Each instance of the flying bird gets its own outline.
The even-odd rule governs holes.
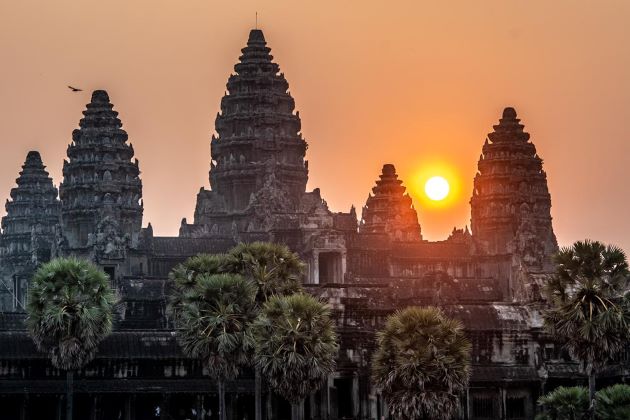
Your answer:
[[[67,87],[73,92],[79,92],[83,90],[79,88],[78,88],[68,85]]]

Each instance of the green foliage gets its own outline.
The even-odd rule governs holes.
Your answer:
[[[389,317],[383,330],[377,334],[377,349],[373,357],[372,370],[373,381],[381,391],[394,417],[398,419],[428,418],[433,419],[449,419],[456,412],[459,402],[459,395],[466,389],[470,375],[470,359],[471,345],[464,335],[462,323],[447,317],[438,309],[433,307],[409,307],[394,314]]]
[[[256,286],[250,281],[238,275],[228,274],[201,274],[195,277],[194,285],[188,286],[181,298],[178,315],[174,320],[179,340],[185,354],[201,360],[207,368],[211,376],[219,380],[229,380],[237,377],[242,365],[246,364],[253,348],[253,341],[249,327],[250,322],[255,318],[255,306]]]
[[[279,244],[263,242],[256,242],[252,243],[241,243],[229,251],[225,266],[226,271],[240,274],[256,283],[258,287],[257,301],[261,303],[266,302],[272,295],[288,295],[301,292],[301,281],[304,275],[305,266],[297,254],[291,252],[287,246]]]
[[[223,272],[223,268],[226,262],[226,256],[222,254],[215,255],[209,254],[199,254],[188,259],[183,263],[176,266],[169,274],[169,278],[171,282],[171,289],[168,301],[167,311],[171,317],[175,320],[178,316],[181,310],[186,293],[194,290],[198,277],[202,275],[206,275],[219,274]]]
[[[609,420],[630,419],[630,386],[625,384],[617,384],[600,390],[596,394],[596,418],[599,420]]]
[[[579,420],[588,418],[589,401],[588,390],[584,387],[559,387],[546,395],[539,398],[538,405],[542,407],[544,412],[536,417],[536,420]],[[617,384],[598,391],[595,396],[596,402],[596,418],[599,420],[611,420],[630,419],[630,386],[625,384]]]
[[[296,294],[288,296],[275,295],[270,297],[253,326],[256,343],[255,360],[273,390],[292,403],[298,403],[319,387],[335,369],[335,357],[338,351],[337,339],[329,308],[314,297],[304,294]]]
[[[626,257],[622,250],[613,246],[605,246],[599,242],[586,240],[577,242],[571,247],[561,249],[555,260],[558,265],[557,274],[546,287],[552,306],[545,314],[545,325],[550,333],[565,342],[566,347],[574,358],[580,361],[584,370],[589,374],[599,369],[622,349],[628,340],[628,321],[630,317],[627,300],[622,297],[627,288],[629,273]]]
[[[553,391],[543,396],[538,399],[538,405],[544,407],[544,412],[536,417],[536,420],[578,420],[587,418],[589,405],[589,398],[587,389],[583,387],[558,387]]]
[[[34,275],[29,291],[26,323],[29,331],[38,349],[50,354],[52,362],[58,368],[68,370],[79,369],[92,359],[100,342],[112,331],[113,314],[117,299],[108,277],[100,268],[87,261],[74,258],[59,258],[41,266]]]

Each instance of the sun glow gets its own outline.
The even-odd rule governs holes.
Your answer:
[[[440,176],[433,176],[426,181],[424,188],[425,193],[429,199],[435,201],[439,201],[443,200],[448,196],[450,189],[449,183],[444,177]]]

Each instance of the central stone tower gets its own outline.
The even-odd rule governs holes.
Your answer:
[[[305,192],[308,175],[304,160],[307,144],[300,134],[301,124],[299,115],[294,113],[295,103],[288,91],[288,83],[273,60],[261,30],[252,30],[239,62],[235,66],[235,73],[229,77],[226,94],[221,100],[221,111],[217,116],[215,125],[218,136],[212,138],[211,147],[212,161],[210,175],[211,189],[224,198],[227,211],[244,210],[249,204],[253,194],[262,188],[269,176],[273,175],[277,181],[286,187],[290,197],[298,197]]]
[[[221,110],[216,117],[215,126],[217,135],[212,135],[211,146],[210,190],[201,189],[198,195],[193,225],[183,220],[179,236],[192,237],[210,236],[240,240],[256,237],[262,239],[266,233],[280,226],[285,229],[290,225],[295,229],[300,222],[297,214],[304,212],[303,204],[308,176],[308,165],[304,159],[307,145],[301,134],[301,124],[299,113],[294,112],[295,102],[288,91],[288,83],[270,54],[262,30],[255,29],[250,31],[246,47],[241,50],[242,54],[227,82],[227,91],[221,102]]]

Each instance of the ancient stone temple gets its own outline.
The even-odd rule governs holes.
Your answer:
[[[137,248],[142,222],[143,207],[142,202],[142,185],[139,175],[138,159],[132,160],[134,153],[132,145],[127,142],[129,135],[121,128],[122,124],[105,91],[97,90],[93,94],[78,128],[72,134],[72,141],[67,150],[68,159],[63,164],[63,180],[59,189],[62,206],[61,215],[61,228],[55,251],[56,255],[73,254],[88,257],[108,267],[109,271],[125,258],[128,249]]]
[[[182,220],[179,237],[155,237],[151,225],[142,228],[142,185],[132,147],[106,92],[95,91],[67,151],[59,197],[36,151],[29,153],[6,208],[0,241],[0,398],[3,419],[63,419],[65,373],[54,369],[45,355],[37,351],[25,329],[23,304],[28,282],[37,265],[54,256],[77,256],[97,262],[109,275],[121,298],[113,334],[101,344],[95,359],[74,375],[76,418],[94,420],[217,419],[217,387],[199,361],[183,356],[165,309],[170,286],[169,273],[174,266],[195,254],[224,252],[242,241],[267,240],[286,244],[306,261],[305,290],[328,301],[333,311],[340,343],[336,372],[305,403],[305,419],[389,419],[383,399],[369,378],[376,333],[390,313],[410,305],[436,305],[463,322],[472,344],[472,377],[457,418],[473,420],[505,419],[515,420],[534,419],[537,396],[559,385],[584,380],[575,364],[543,330],[541,288],[554,270],[549,260],[557,248],[550,215],[551,202],[542,161],[513,108],[507,108],[483,146],[471,200],[471,228],[455,228],[447,239],[435,242],[423,241],[415,207],[393,165],[386,163],[364,206],[360,224],[354,207],[348,212],[331,212],[319,189],[306,191],[308,169],[305,159],[306,145],[285,77],[273,61],[261,30],[253,30],[229,80],[211,143],[209,188],[199,191],[193,223]],[[226,385],[230,420],[253,419],[254,377],[250,370]],[[264,420],[289,419],[290,404],[264,387]],[[626,378],[629,370],[612,367],[598,383]]]
[[[401,241],[411,241],[422,240],[421,231],[416,212],[413,206],[411,197],[405,193],[406,188],[402,185],[402,181],[398,179],[394,165],[386,164],[382,169],[380,177],[372,191],[374,195],[370,194],[363,209],[361,222],[358,230],[363,233],[384,233],[389,235],[391,239]]]
[[[49,260],[56,230],[59,224],[60,206],[57,189],[44,166],[39,152],[32,151],[27,154],[26,160],[16,181],[17,186],[10,191],[11,200],[7,200],[5,207],[7,214],[2,219],[2,232],[0,236],[0,308],[10,308],[14,310],[23,310],[29,281],[35,268],[41,263]]]

